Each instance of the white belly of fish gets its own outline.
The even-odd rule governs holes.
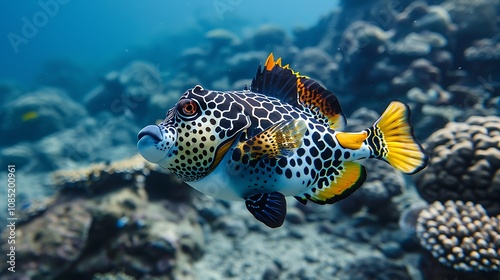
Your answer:
[[[244,200],[244,197],[260,193],[264,193],[279,192],[286,196],[292,196],[297,195],[305,191],[307,187],[302,183],[302,179],[296,178],[287,179],[284,175],[279,176],[275,174],[276,183],[269,179],[269,183],[262,185],[262,189],[256,190],[252,190],[247,187],[251,183],[247,181],[251,176],[244,176],[247,178],[243,179],[240,176],[243,169],[235,170],[232,165],[219,164],[219,166],[206,177],[194,182],[187,182],[188,184],[197,190],[207,195],[217,198],[227,200]],[[294,174],[303,169],[298,167],[292,168],[291,169]],[[223,158],[222,162],[226,162]]]
[[[191,182],[187,182],[190,186],[203,193],[212,197],[225,200],[243,200],[239,191],[231,186],[231,181],[228,177],[228,175],[224,168],[220,168],[220,164],[218,167],[207,176],[197,181]]]

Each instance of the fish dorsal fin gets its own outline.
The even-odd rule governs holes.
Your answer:
[[[340,105],[335,95],[323,87],[317,82],[310,78],[292,70],[288,65],[282,66],[281,57],[275,61],[272,52],[268,57],[263,70],[259,65],[255,78],[252,80],[251,89],[252,92],[260,93],[277,98],[284,102],[309,112],[312,113],[317,120],[328,125],[331,129],[338,130],[342,130],[346,124],[345,117],[342,112]]]

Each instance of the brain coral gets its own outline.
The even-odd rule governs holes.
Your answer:
[[[424,144],[425,150],[429,153],[430,159],[429,165],[416,179],[417,190],[423,198],[429,202],[453,200],[471,201],[482,205],[490,215],[500,215],[500,117],[496,116],[478,117],[469,117],[464,123],[454,122],[448,123],[444,128],[432,134]]]
[[[500,271],[500,231],[499,222],[500,216],[494,217],[489,217],[481,205],[470,202],[454,201],[447,201],[446,203],[436,202],[420,212],[417,222],[416,231],[417,236],[422,246],[429,251],[440,263],[459,271]]]

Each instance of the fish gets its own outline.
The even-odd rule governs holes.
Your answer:
[[[39,118],[39,114],[35,111],[29,111],[21,115],[21,120],[24,122],[32,120]]]
[[[392,101],[380,117],[368,128],[359,132],[343,132],[346,120],[336,95],[314,80],[291,69],[289,64],[282,66],[281,58],[275,60],[272,52],[264,64],[259,66],[250,86],[238,91],[220,91],[204,89],[200,84],[184,92],[174,107],[167,111],[165,120],[156,125],[148,125],[139,132],[137,146],[140,154],[148,161],[167,169],[193,188],[207,195],[224,200],[244,201],[247,209],[256,219],[271,228],[281,227],[284,222],[287,208],[286,197],[292,196],[301,203],[332,204],[347,197],[359,188],[366,179],[366,169],[357,160],[372,158],[384,161],[406,174],[415,174],[427,166],[428,157],[414,136],[410,118],[410,107],[399,101]]]

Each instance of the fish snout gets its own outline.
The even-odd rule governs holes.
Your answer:
[[[158,163],[166,158],[168,153],[170,149],[174,144],[176,137],[175,129],[169,129],[164,132],[159,126],[155,125],[148,125],[141,130],[138,134],[138,139],[137,146],[140,153],[147,161],[154,163]]]
[[[154,139],[158,142],[162,141],[163,140],[163,136],[159,127],[160,126],[154,125],[149,125],[145,127],[138,133],[138,141],[140,141],[144,136],[148,136]]]

